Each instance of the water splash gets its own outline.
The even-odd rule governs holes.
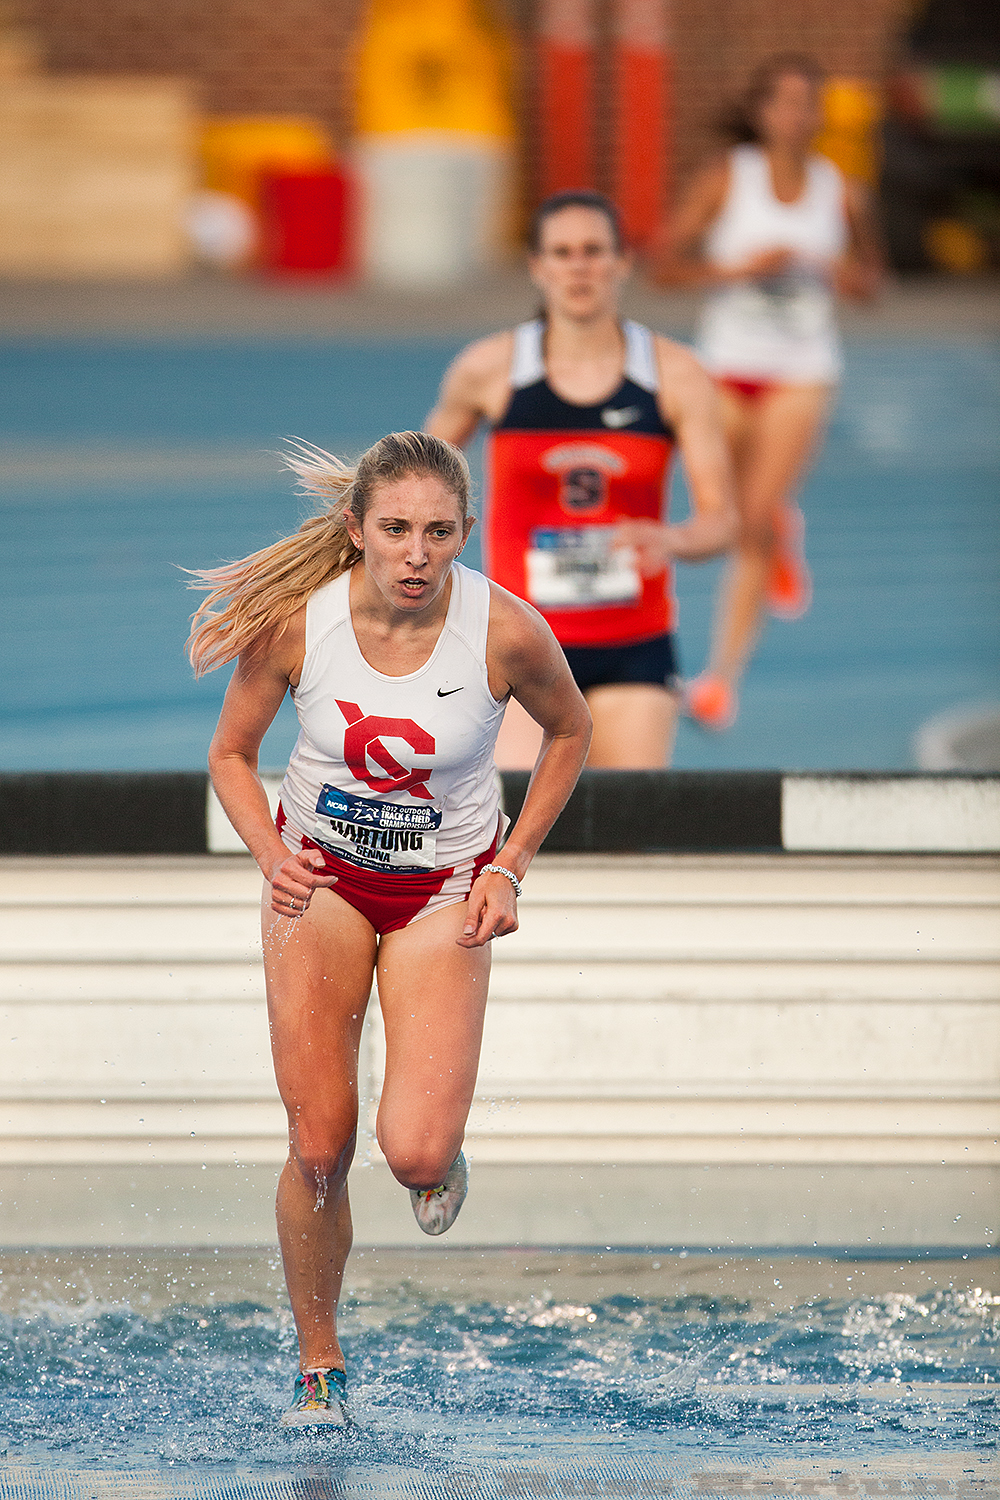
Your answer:
[[[836,1451],[927,1444],[929,1452],[974,1448],[993,1452],[1000,1444],[999,1299],[981,1290],[810,1301],[764,1317],[737,1298],[697,1295],[658,1299],[621,1295],[586,1302],[539,1295],[497,1303],[428,1296],[414,1277],[345,1298],[342,1321],[355,1425],[341,1443],[354,1460],[435,1468],[476,1456],[536,1457],[557,1442],[568,1457],[575,1443],[627,1441],[630,1451],[709,1450],[749,1457],[765,1449]],[[73,1306],[36,1296],[0,1318],[0,1448],[9,1462],[242,1465],[267,1470],[329,1447],[329,1437],[284,1431],[275,1423],[291,1392],[295,1330],[282,1299],[168,1306],[110,1305],[83,1285]]]
[[[285,914],[277,914],[262,935],[262,947],[265,952],[269,951],[280,955],[284,953],[300,918],[289,916]]]

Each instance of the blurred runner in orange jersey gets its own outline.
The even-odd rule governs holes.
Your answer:
[[[549,198],[535,213],[530,236],[530,270],[544,303],[538,318],[465,348],[447,373],[426,430],[461,445],[484,420],[489,428],[484,558],[488,575],[534,605],[552,627],[595,721],[589,765],[653,769],[667,764],[673,744],[679,696],[674,646],[673,561],[701,561],[727,548],[736,530],[729,467],[717,395],[709,378],[688,350],[619,316],[619,291],[630,269],[614,204],[595,192],[568,192]],[[538,728],[511,702],[497,743],[497,764],[512,768],[533,766],[539,747]],[[677,526],[664,521],[674,447],[682,452],[692,498],[692,517]]]
[[[737,716],[736,686],[756,642],[765,610],[782,618],[797,618],[810,606],[811,584],[803,550],[804,523],[794,495],[822,435],[842,366],[834,315],[835,292],[863,299],[875,294],[882,276],[882,262],[872,213],[862,184],[845,179],[831,161],[810,151],[820,123],[821,69],[812,59],[791,54],[773,58],[759,69],[729,127],[738,144],[696,176],[673,221],[661,235],[653,257],[653,272],[663,285],[711,288],[702,316],[697,352],[718,383],[735,469],[741,532],[718,606],[711,657],[706,672],[687,687],[686,708],[705,728],[727,728]]]

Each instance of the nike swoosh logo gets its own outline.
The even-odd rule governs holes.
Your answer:
[[[610,428],[621,428],[630,425],[639,419],[642,414],[641,408],[634,406],[621,409],[605,408],[600,415],[604,425]]]
[[[462,685],[461,687],[449,690],[445,690],[437,689],[437,695],[442,698],[450,695],[463,689]]]

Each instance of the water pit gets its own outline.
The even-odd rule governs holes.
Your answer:
[[[277,1258],[265,1251],[10,1251],[0,1257],[0,1495],[11,1500],[65,1500],[129,1495],[150,1500],[322,1500],[332,1496],[397,1497],[615,1496],[946,1495],[962,1500],[1000,1495],[1000,1281],[996,1257],[856,1259],[798,1255],[718,1256],[698,1253],[382,1249],[357,1252],[350,1265],[343,1320],[354,1425],[346,1432],[286,1432],[276,1422],[291,1390],[295,1340]]]

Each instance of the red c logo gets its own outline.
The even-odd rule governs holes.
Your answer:
[[[425,785],[431,774],[431,768],[406,770],[385,747],[379,736],[384,735],[404,740],[417,754],[432,755],[435,750],[435,739],[410,719],[394,719],[363,715],[359,705],[336,700],[349,726],[345,733],[344,744],[345,760],[356,779],[367,783],[371,790],[378,792],[397,792],[408,791],[416,798],[431,800],[433,796]],[[369,768],[369,757],[388,774],[384,777],[373,775]]]

